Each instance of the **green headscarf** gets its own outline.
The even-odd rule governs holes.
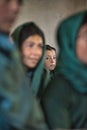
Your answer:
[[[76,53],[76,40],[79,29],[81,26],[86,15],[87,15],[87,11],[83,11],[83,12],[78,13],[72,16],[71,16],[63,21],[60,25],[57,33],[57,39],[60,49],[60,51],[58,59],[57,68],[58,72],[64,75],[66,79],[70,81],[72,84],[72,85],[78,92],[85,93],[87,92],[87,66],[85,65],[77,58]]]
[[[45,42],[44,44],[42,57],[39,63],[37,64],[39,65],[35,68],[32,80],[32,86],[35,97],[37,95],[40,83],[41,77],[43,71],[45,56],[44,57],[45,47]],[[13,39],[17,44],[21,44],[17,42],[19,42],[19,36],[21,32],[24,27],[25,26],[31,24],[33,24],[33,22],[28,22],[26,23],[25,23],[17,27],[12,34]],[[37,26],[37,25],[36,24],[36,26]]]

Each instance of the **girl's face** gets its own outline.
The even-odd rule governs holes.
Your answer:
[[[32,35],[28,37],[23,43],[21,48],[22,58],[23,63],[26,67],[31,69],[35,68],[38,63],[40,60],[42,56],[43,50],[43,40],[41,36],[37,35]]]
[[[46,50],[46,55],[45,64],[45,68],[46,68],[51,71],[55,69],[56,63],[56,54],[55,50],[51,49],[53,50]]]
[[[79,31],[76,43],[76,53],[79,60],[86,64],[87,64],[87,24],[86,24],[82,26]]]

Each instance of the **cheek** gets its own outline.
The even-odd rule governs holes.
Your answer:
[[[48,66],[49,66],[50,62],[49,64],[49,61],[45,61],[45,65]]]
[[[43,51],[42,49],[40,55],[42,56],[43,55]]]
[[[56,61],[55,59],[55,63],[56,65]]]
[[[43,50],[41,49],[39,50],[38,51],[39,57],[41,58],[43,54]]]
[[[21,52],[22,56],[22,57],[26,58],[27,57],[30,55],[28,50],[24,50],[26,49],[22,50],[22,54]]]
[[[87,46],[85,42],[81,41],[79,42],[77,42],[76,51],[76,52],[78,59],[80,59],[82,61],[87,58]]]

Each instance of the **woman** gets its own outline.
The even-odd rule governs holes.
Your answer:
[[[38,91],[39,87],[40,80],[43,68],[44,60],[44,52],[45,40],[44,35],[42,31],[36,24],[32,22],[28,22],[21,25],[15,29],[11,36],[17,45],[21,56],[22,63],[23,63],[26,74],[27,75],[25,79],[25,83],[29,88],[33,88],[34,95],[37,96]],[[32,105],[29,107],[31,107],[31,111],[29,116],[27,116],[27,120],[25,122],[25,129],[29,129],[48,130],[48,129],[45,123],[44,117],[39,105],[36,100],[35,97],[32,96]],[[26,85],[25,88],[26,90]],[[29,84],[30,83],[32,84]]]
[[[21,54],[22,61],[24,65],[24,67],[26,71],[27,75],[30,79],[32,84],[33,91],[35,96],[37,96],[38,91],[40,82],[40,80],[42,73],[44,61],[44,54],[45,44],[45,40],[44,35],[42,31],[35,23],[31,22],[27,23],[23,23],[25,24],[19,26],[13,33],[12,36],[14,41],[16,42]]]
[[[75,14],[66,19],[60,24],[57,34],[57,38],[59,45],[60,49],[57,66],[57,74],[52,82],[50,82],[43,96],[42,103],[43,108],[47,119],[47,121],[50,127],[50,129],[62,128],[67,129],[82,129],[82,128],[86,129],[87,127],[87,11],[86,11]]]

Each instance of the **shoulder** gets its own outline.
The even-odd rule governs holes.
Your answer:
[[[54,79],[50,81],[44,93],[43,97],[44,101],[46,99],[47,100],[54,99],[52,100],[57,100],[58,102],[58,100],[62,101],[66,100],[67,102],[70,96],[71,90],[71,89],[69,81],[67,81],[65,77],[63,75],[57,74],[54,78]]]
[[[65,90],[69,89],[70,85],[71,85],[69,81],[62,75],[60,74],[56,74],[58,75],[55,75],[53,80],[50,81],[47,87],[47,89],[55,89],[59,91],[62,90],[62,91]]]

